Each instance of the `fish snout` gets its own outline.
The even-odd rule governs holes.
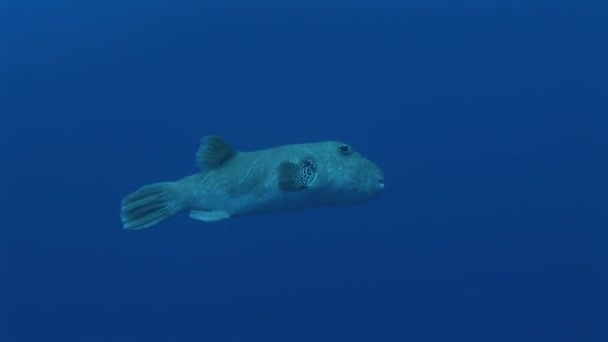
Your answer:
[[[384,188],[384,173],[381,168],[376,165],[375,164],[376,168],[376,174],[375,174],[378,186],[380,190]]]
[[[376,195],[380,193],[384,188],[385,184],[384,183],[384,174],[382,170],[378,166],[374,165],[374,170],[372,174],[371,173],[371,178],[368,179],[368,183],[370,187],[370,190]]]

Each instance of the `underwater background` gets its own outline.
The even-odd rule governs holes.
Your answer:
[[[608,341],[608,236],[607,6],[601,1],[395,1],[77,1],[26,1],[0,3],[0,214],[0,342],[53,341]],[[123,231],[120,219],[121,197],[148,183],[179,178],[198,171],[193,157],[202,135],[219,134],[238,150],[252,150],[286,144],[335,139],[345,141],[384,169],[386,187],[374,201],[357,207],[311,209],[298,212],[227,220],[212,224],[194,221],[185,214],[143,231]]]

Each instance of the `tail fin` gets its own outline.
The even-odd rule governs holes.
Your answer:
[[[170,182],[164,182],[162,183],[156,183],[144,186],[123,198],[122,202],[121,217],[123,224],[123,228],[127,230],[137,230],[147,228],[157,224],[173,216],[182,211],[182,206],[178,189],[174,186],[177,184]]]

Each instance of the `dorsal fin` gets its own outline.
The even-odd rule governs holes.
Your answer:
[[[236,155],[237,152],[225,141],[220,136],[207,136],[201,139],[201,144],[196,154],[196,161],[200,168],[213,168],[218,167]]]

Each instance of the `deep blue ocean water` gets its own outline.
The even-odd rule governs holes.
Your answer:
[[[608,341],[608,214],[608,69],[606,7],[601,1],[343,1],[285,2],[281,1],[122,1],[8,1],[0,4],[0,191],[0,341],[119,341]],[[376,200],[358,207],[313,209],[299,212],[228,220],[208,225],[183,215],[144,231],[123,231],[120,219],[120,198],[142,185],[198,172],[193,158],[201,136],[218,133],[239,150],[252,150],[285,144],[334,139],[346,141],[384,169],[386,188]]]

